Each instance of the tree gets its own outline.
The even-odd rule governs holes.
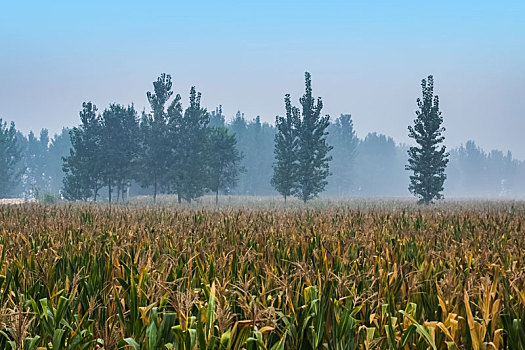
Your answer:
[[[69,156],[63,158],[63,169],[65,173],[63,184],[63,194],[66,199],[71,200],[87,200],[92,197],[95,202],[98,196],[98,192],[103,186],[103,172],[105,165],[101,156],[103,152],[101,140],[101,119],[97,112],[97,106],[89,102],[84,102],[80,113],[81,125],[72,129],[70,133],[71,145]]]
[[[244,113],[238,111],[235,117],[227,126],[230,131],[234,133],[237,141],[237,147],[243,156],[241,163],[245,171],[240,174],[238,184],[232,192],[241,195],[268,195],[276,193],[271,184],[272,172],[267,171],[273,167],[274,159],[274,141],[276,130],[274,126],[260,120],[259,115],[250,121],[246,120]]]
[[[356,173],[354,167],[359,141],[355,132],[352,119],[350,114],[341,114],[329,128],[328,140],[333,149],[331,153],[333,158],[330,167],[332,175],[329,179],[328,189],[339,195],[349,195],[355,182]]]
[[[225,127],[225,118],[222,112],[222,105],[219,105],[219,107],[217,107],[215,111],[211,111],[210,118],[209,127]]]
[[[50,189],[49,156],[49,137],[47,129],[42,129],[38,139],[31,130],[27,138],[27,145],[24,153],[25,167],[25,178],[24,182],[26,186],[26,193],[29,193],[38,198],[44,191],[49,193]]]
[[[294,192],[296,196],[305,202],[318,196],[324,189],[327,183],[326,179],[329,175],[329,163],[333,157],[328,155],[332,147],[327,144],[326,137],[328,134],[326,130],[330,124],[328,115],[321,117],[321,111],[324,106],[320,97],[316,100],[312,95],[311,78],[310,73],[305,72],[305,93],[300,99],[300,103],[302,107],[302,118],[297,118],[296,122],[297,142],[297,168],[295,186]]]
[[[194,199],[203,195],[206,188],[206,155],[207,147],[206,143],[209,120],[209,115],[205,108],[201,108],[200,102],[201,94],[196,92],[195,87],[190,88],[190,103],[178,125],[176,136],[178,142],[175,151],[175,155],[176,163],[174,167],[175,191],[178,195],[179,202],[183,199],[189,202]]]
[[[419,198],[419,203],[424,204],[431,204],[434,200],[443,198],[442,192],[444,182],[446,178],[445,170],[448,162],[448,153],[446,153],[446,147],[442,144],[445,138],[441,134],[446,130],[442,126],[443,118],[439,109],[439,100],[438,95],[434,96],[434,85],[433,76],[429,75],[428,80],[422,79],[422,100],[418,98],[417,102],[419,109],[416,113],[416,118],[413,126],[408,127],[410,137],[416,141],[417,145],[409,148],[408,153],[409,157],[406,169],[413,172],[410,179],[409,191]]]
[[[177,140],[176,135],[177,131],[176,124],[182,113],[181,98],[178,93],[172,101],[166,111],[165,106],[173,94],[172,87],[171,76],[163,73],[153,84],[154,88],[154,92],[147,92],[147,97],[152,110],[152,114],[143,113],[140,125],[140,151],[137,162],[136,173],[137,181],[144,187],[153,186],[153,199],[155,202],[159,189],[168,185],[170,169],[173,167],[173,154],[174,144]]]
[[[374,132],[368,134],[364,139],[359,142],[356,158],[355,174],[357,195],[369,197],[377,197],[404,196],[409,193],[407,192],[408,181],[404,167],[407,161],[407,150],[401,145],[397,145],[392,138],[384,135]]]
[[[137,113],[133,105],[126,107],[116,104],[111,104],[108,109],[105,109],[102,115],[101,124],[102,129],[101,142],[105,166],[104,171],[104,183],[108,188],[108,194],[109,202],[111,202],[113,188],[116,187],[117,191],[117,200],[120,198],[124,199],[124,193],[126,193],[133,175],[133,167],[138,149],[138,133],[139,129]]]
[[[244,169],[240,166],[240,162],[243,158],[236,146],[236,139],[234,134],[230,134],[225,127],[216,127],[211,129],[208,135],[208,157],[207,162],[208,184],[209,190],[215,193],[215,202],[218,203],[218,195],[220,190],[227,190],[235,186],[237,183],[239,175]]]
[[[63,184],[64,173],[62,168],[63,164],[62,158],[68,155],[71,147],[70,130],[71,129],[63,128],[59,134],[55,134],[51,141],[48,151],[49,156],[48,159],[48,170],[50,177],[50,191],[58,196]]]
[[[17,132],[13,122],[8,126],[0,117],[0,198],[11,195],[13,187],[15,186],[19,179],[21,174],[17,166],[21,159],[21,151],[17,142]]]
[[[271,180],[272,185],[284,198],[284,202],[290,196],[294,194],[296,175],[297,169],[296,154],[298,145],[297,140],[295,127],[298,123],[299,117],[299,112],[298,108],[292,106],[289,94],[285,94],[285,101],[286,117],[277,116],[275,123],[277,130],[275,137],[275,146],[274,150],[275,160],[273,167],[273,176]]]
[[[239,146],[239,149],[244,156],[243,165],[246,171],[241,176],[244,180],[245,187],[247,187],[245,193],[251,195],[261,195],[274,194],[274,189],[271,184],[272,172],[268,171],[273,165],[275,157],[274,153],[275,131],[275,127],[269,125],[269,123],[261,123],[260,116],[256,116],[252,121],[247,124],[245,141],[244,144],[249,147],[241,149]]]

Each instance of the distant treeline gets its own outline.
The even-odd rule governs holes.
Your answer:
[[[220,106],[209,112],[200,106],[200,95],[193,87],[190,92],[190,100],[185,110],[180,95],[172,96],[170,75],[162,75],[154,84],[154,91],[146,93],[151,106],[151,112],[138,113],[133,106],[110,105],[100,113],[92,102],[85,102],[80,113],[81,125],[72,129],[65,129],[51,138],[44,128],[37,137],[33,132],[24,135],[0,119],[0,197],[33,197],[45,200],[60,198],[75,200],[122,200],[139,195],[176,194],[180,200],[190,201],[207,193],[252,196],[278,195],[271,183],[275,161],[275,125],[261,121],[259,115],[252,119],[247,118],[239,110],[234,117],[225,117]],[[408,197],[409,172],[405,170],[408,146],[395,143],[391,137],[371,132],[363,140],[357,137],[350,114],[342,114],[328,124],[326,142],[331,146],[328,183],[322,195],[338,197]],[[446,170],[445,197],[519,197],[525,195],[525,162],[513,158],[510,152],[504,153],[497,150],[485,152],[471,140],[463,146],[450,150],[450,160]]]

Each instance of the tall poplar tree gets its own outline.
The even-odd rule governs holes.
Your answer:
[[[0,118],[0,198],[8,196],[12,194],[12,190],[19,179],[21,174],[17,166],[21,158],[21,151],[17,141],[17,132],[13,122],[9,125]]]
[[[117,104],[110,104],[109,108],[105,109],[102,115],[101,122],[102,130],[101,141],[103,152],[101,155],[104,159],[104,182],[108,189],[108,198],[110,203],[112,200],[113,190],[117,189],[117,200],[124,197],[128,190],[133,173],[133,167],[139,147],[138,139],[139,129],[137,113],[133,105],[127,107]]]
[[[189,202],[194,199],[203,195],[206,189],[206,158],[209,117],[207,110],[200,105],[201,93],[197,93],[195,87],[190,88],[190,103],[178,125],[177,138],[177,145],[175,151],[176,166],[174,167],[175,191],[178,195],[179,202],[183,199]]]
[[[147,92],[147,97],[152,110],[151,114],[143,113],[140,128],[140,141],[141,146],[136,169],[136,176],[139,183],[144,187],[153,186],[153,200],[156,201],[157,194],[160,189],[168,185],[170,170],[173,164],[173,151],[176,138],[173,134],[175,128],[172,122],[182,114],[181,99],[179,93],[171,101],[166,111],[166,105],[173,94],[172,87],[171,76],[163,73],[153,84],[154,88],[154,92]]]
[[[47,129],[42,129],[38,138],[32,131],[28,134],[27,141],[27,145],[24,153],[25,167],[25,177],[24,181],[27,193],[39,198],[44,193],[50,191],[49,157],[48,153],[49,149],[49,135]]]
[[[355,171],[355,163],[359,141],[353,126],[353,122],[350,114],[341,114],[329,128],[328,142],[334,147],[332,153],[333,159],[330,165],[332,176],[330,176],[327,190],[340,196],[347,196],[351,194],[355,183],[356,172]]]
[[[274,149],[275,161],[273,167],[273,176],[271,180],[272,185],[284,198],[285,203],[289,196],[293,195],[296,178],[297,166],[296,156],[297,148],[297,139],[295,127],[299,119],[299,112],[298,108],[292,106],[289,94],[285,94],[285,101],[286,117],[277,116],[275,123],[277,130],[275,137],[275,145]]]
[[[302,107],[302,118],[296,119],[297,145],[297,168],[294,194],[304,202],[316,197],[323,191],[327,183],[326,179],[329,175],[329,163],[332,158],[328,154],[332,148],[326,141],[327,133],[327,129],[330,123],[328,115],[321,117],[321,111],[324,106],[320,97],[316,99],[312,96],[311,77],[310,73],[305,72],[305,93],[300,99],[300,103]]]
[[[218,199],[219,191],[232,189],[237,183],[240,174],[245,169],[239,164],[243,157],[237,148],[235,135],[228,132],[227,128],[218,126],[210,129],[208,135],[208,149],[207,156],[208,186],[209,190],[215,194],[215,201],[218,205]]]
[[[105,166],[103,156],[102,158],[103,151],[101,141],[101,120],[97,113],[97,106],[89,102],[84,102],[80,113],[81,125],[70,130],[71,147],[69,156],[63,158],[64,163],[63,168],[65,175],[63,182],[64,187],[63,192],[64,197],[69,200],[87,200],[92,197],[96,202],[98,192],[103,186],[103,170]]]
[[[69,154],[71,146],[70,129],[66,128],[63,128],[60,133],[54,135],[48,149],[49,158],[48,168],[50,176],[50,191],[57,197],[61,191],[64,177],[63,166],[63,157],[65,157]]]
[[[442,124],[443,118],[439,109],[439,100],[438,95],[434,96],[434,83],[433,76],[429,75],[427,80],[422,79],[422,99],[416,99],[419,109],[416,113],[416,118],[413,126],[408,127],[410,137],[414,139],[417,145],[409,148],[408,152],[409,158],[405,169],[414,172],[410,177],[409,191],[419,198],[419,203],[424,204],[431,204],[434,200],[443,198],[442,194],[444,182],[446,178],[445,170],[448,162],[448,154],[446,151],[446,147],[442,144],[445,138],[442,134],[445,130]]]

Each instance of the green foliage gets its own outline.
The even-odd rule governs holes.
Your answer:
[[[285,198],[293,194],[305,202],[318,196],[328,183],[326,179],[329,175],[329,163],[333,158],[327,154],[333,149],[326,143],[327,129],[330,124],[328,115],[322,118],[321,113],[323,106],[321,98],[316,99],[312,96],[311,77],[307,71],[305,77],[305,93],[299,100],[302,107],[302,112],[291,104],[289,95],[285,96],[286,117],[276,117],[276,125],[278,132],[275,138],[275,152],[274,174],[272,180],[272,185]]]
[[[321,117],[321,112],[323,105],[321,98],[316,99],[312,96],[311,79],[310,73],[305,72],[305,93],[300,99],[300,103],[302,107],[302,118],[297,120],[296,131],[297,129],[297,141],[298,145],[297,156],[298,167],[297,167],[295,192],[296,196],[305,202],[318,196],[324,189],[327,183],[326,179],[329,174],[329,163],[333,158],[327,154],[334,148],[326,143],[327,130],[329,123],[329,115]]]
[[[225,121],[225,117],[223,114],[222,109],[222,105],[218,106],[215,111],[211,111],[210,116],[209,128],[210,127],[212,128],[217,127],[225,127],[226,125]]]
[[[21,158],[21,152],[17,143],[15,126],[13,122],[8,126],[7,123],[0,118],[0,198],[9,196],[13,187],[19,179],[21,174],[18,169],[17,166]]]
[[[111,202],[113,188],[116,187],[117,191],[117,199],[126,192],[134,175],[133,171],[139,149],[139,127],[137,114],[133,106],[124,107],[117,104],[111,104],[108,109],[105,109],[101,117],[101,145],[102,151],[99,156],[106,165],[103,170],[104,185],[108,187],[108,194],[109,202]]]
[[[225,127],[217,127],[210,130],[208,136],[208,147],[206,164],[207,164],[208,187],[216,196],[216,204],[218,201],[218,195],[220,190],[227,190],[234,187],[237,183],[239,175],[244,170],[240,165],[240,161],[242,160],[242,156],[237,149],[235,135],[229,133]]]
[[[232,121],[227,126],[230,132],[234,134],[237,141],[237,149],[244,156],[240,164],[246,171],[240,174],[238,183],[236,187],[232,192],[240,195],[274,195],[275,192],[271,184],[272,175],[271,171],[274,160],[274,147],[275,127],[269,123],[261,122],[260,117],[257,116],[251,120],[246,120],[244,114],[238,111]]]
[[[296,128],[300,119],[300,112],[298,108],[292,106],[289,93],[285,97],[285,101],[286,117],[281,117],[277,116],[275,123],[277,130],[275,137],[275,150],[274,148],[275,162],[273,168],[273,176],[271,182],[272,186],[283,196],[285,201],[287,198],[295,193],[295,189],[298,169],[297,158],[298,142]]]
[[[419,198],[419,203],[428,204],[442,197],[443,185],[446,178],[445,170],[448,162],[448,153],[446,153],[446,147],[442,144],[445,138],[441,134],[446,130],[442,126],[443,118],[439,109],[439,100],[438,96],[434,96],[434,88],[433,77],[429,75],[428,80],[422,79],[422,100],[418,98],[417,102],[419,109],[416,113],[416,118],[414,121],[414,126],[409,126],[409,136],[416,141],[417,146],[411,147],[408,151],[409,157],[406,169],[412,171],[409,188],[410,192]]]
[[[217,194],[219,190],[234,186],[237,182],[239,173],[242,169],[239,164],[241,157],[236,147],[235,136],[226,134],[224,128],[209,130],[209,114],[200,105],[201,94],[196,92],[195,87],[191,88],[189,105],[183,114],[180,94],[170,101],[172,84],[170,75],[163,74],[153,83],[155,91],[146,93],[152,109],[152,114],[143,113],[140,123],[133,105],[126,107],[116,104],[112,104],[97,116],[97,107],[91,103],[84,103],[80,115],[82,124],[71,131],[71,146],[70,155],[64,158],[64,197],[69,200],[96,200],[99,190],[103,187],[108,188],[108,201],[112,201],[114,191],[116,190],[118,199],[124,199],[133,179],[145,187],[153,187],[153,198],[155,202],[158,192],[177,193],[179,202],[183,199],[189,202],[201,196],[209,189]],[[40,143],[49,143],[42,136]],[[37,169],[36,174],[47,174]],[[30,136],[30,144],[33,144],[34,137]]]
[[[154,92],[147,92],[147,97],[152,110],[151,114],[143,113],[140,125],[140,147],[135,170],[136,178],[143,187],[153,186],[153,196],[154,202],[159,191],[168,187],[170,179],[170,169],[175,164],[172,151],[178,145],[175,136],[178,132],[182,111],[181,98],[179,94],[174,97],[166,110],[166,105],[173,94],[172,87],[171,76],[163,73],[154,83]]]
[[[189,105],[186,109],[183,117],[178,125],[178,131],[176,135],[177,147],[173,150],[175,155],[175,163],[172,168],[174,186],[174,192],[178,194],[179,200],[183,199],[189,202],[194,199],[203,195],[206,189],[207,177],[206,167],[207,153],[207,146],[209,115],[205,108],[201,108],[200,102],[201,94],[196,92],[195,87],[190,88],[190,96]]]
[[[103,152],[101,140],[101,120],[97,113],[97,107],[90,102],[84,102],[80,113],[81,125],[72,129],[70,133],[72,147],[68,156],[63,158],[64,162],[63,169],[65,173],[63,193],[65,198],[69,200],[86,200],[92,197],[96,200],[99,191],[103,185],[103,170],[105,165],[100,156]]]
[[[332,147],[331,155],[333,159],[330,164],[330,170],[332,174],[328,179],[328,186],[327,190],[336,193],[340,196],[348,196],[352,194],[352,190],[356,183],[356,175],[355,162],[358,150],[359,140],[355,132],[351,115],[347,114],[341,114],[328,128],[328,136],[327,140]]]
[[[47,129],[42,129],[38,138],[34,134],[32,131],[28,134],[27,140],[27,144],[24,150],[23,155],[25,166],[25,174],[24,179],[26,190],[26,194],[38,197],[40,192],[50,192],[50,178],[50,161],[48,152],[50,140]]]

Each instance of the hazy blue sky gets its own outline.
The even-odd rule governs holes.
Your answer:
[[[312,73],[314,94],[324,98],[325,112],[336,118],[340,113],[352,113],[359,137],[373,130],[390,135],[400,142],[408,142],[407,125],[413,121],[421,78],[433,73],[447,129],[447,145],[456,146],[471,138],[484,148],[510,149],[518,157],[525,160],[525,1],[266,1],[257,2],[209,1],[120,1],[52,2],[0,1],[0,118],[14,120],[18,128],[25,132],[46,127],[53,133],[64,127],[78,124],[78,112],[83,101],[91,100],[102,109],[112,102],[127,104],[134,102],[139,110],[147,106],[145,92],[151,88],[151,82],[162,72],[172,73],[175,92],[180,92],[186,102],[190,86],[195,85],[203,94],[202,103],[211,110],[221,103],[228,118],[241,109],[249,119],[259,114],[263,120],[273,122],[275,115],[284,113],[284,93],[291,93],[296,105],[303,88],[304,70]]]

